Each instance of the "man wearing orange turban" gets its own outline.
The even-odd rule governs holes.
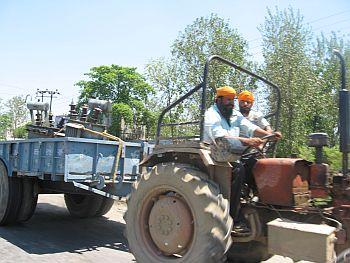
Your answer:
[[[240,155],[247,146],[258,147],[264,142],[260,137],[266,135],[270,135],[271,133],[260,128],[246,119],[240,112],[234,109],[234,100],[236,93],[232,87],[226,86],[216,89],[215,104],[208,109],[205,113],[204,130],[204,141],[211,144],[211,155],[214,160],[220,162],[230,162],[234,167],[233,176],[234,180],[231,187],[231,193],[230,212],[235,222],[234,227],[235,232],[245,233],[250,230],[243,221],[242,216],[239,211],[242,186],[245,180],[245,169],[240,161],[239,163]],[[244,134],[248,137],[240,137],[240,134]]]
[[[272,134],[273,133],[264,130],[253,124],[245,118],[244,118],[242,114],[234,109],[234,100],[236,96],[236,91],[231,87],[228,86],[218,87],[216,91],[215,104],[206,111],[205,116],[204,141],[215,144],[217,138],[225,138],[231,140],[230,143],[235,149],[234,153],[238,153],[244,150],[246,146],[258,147],[263,142],[259,137]],[[248,135],[245,137],[239,137],[240,132]]]
[[[241,114],[254,124],[258,126],[262,129],[267,131],[271,133],[272,131],[271,127],[269,123],[264,117],[262,113],[258,111],[255,111],[251,109],[253,105],[254,101],[254,97],[252,93],[246,90],[245,90],[238,94],[238,97],[239,107]]]

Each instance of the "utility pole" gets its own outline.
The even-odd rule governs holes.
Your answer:
[[[60,94],[57,89],[55,91],[46,89],[47,90],[41,90],[37,89],[36,96],[38,98],[42,97],[41,98],[41,102],[43,102],[44,98],[50,98],[49,110],[51,113],[52,106],[52,102],[53,98],[58,98],[53,96],[56,95],[60,95]]]
[[[41,98],[41,102],[45,101],[44,100],[44,98],[50,98],[49,111],[49,118],[48,123],[49,121],[50,126],[53,126],[54,120],[53,122],[52,105],[53,98],[58,98],[53,95],[60,95],[60,94],[57,89],[55,90],[51,90],[45,89],[47,90],[41,90],[37,89],[36,96],[37,99],[38,97],[40,102],[40,96]]]

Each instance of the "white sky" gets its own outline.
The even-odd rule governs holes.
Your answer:
[[[73,84],[84,78],[83,74],[94,66],[115,64],[123,66],[135,66],[141,74],[145,65],[150,59],[169,56],[170,46],[180,32],[197,18],[215,13],[228,20],[249,43],[251,53],[258,60],[260,55],[260,35],[256,27],[263,23],[267,7],[273,8],[277,6],[281,9],[290,6],[299,10],[316,34],[323,32],[327,35],[333,30],[350,38],[350,1],[344,0],[311,0],[307,1],[299,0],[292,1],[260,0],[185,0],[169,1],[153,0],[143,1],[99,0],[62,0],[58,1],[32,0],[0,0],[0,97],[5,100],[17,95],[34,95],[36,89],[59,90],[62,95],[53,104],[54,114],[60,114],[68,111],[68,105],[72,99],[76,101],[80,90]]]

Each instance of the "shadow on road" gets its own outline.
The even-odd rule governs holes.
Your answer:
[[[127,241],[123,236],[125,225],[121,223],[110,220],[106,217],[83,219],[76,219],[71,217],[66,209],[62,207],[52,205],[48,203],[38,203],[36,211],[33,217],[27,222],[22,224],[0,228],[0,236],[16,246],[31,254],[49,254],[62,252],[81,253],[86,251],[97,250],[103,247],[117,250],[128,251]]]

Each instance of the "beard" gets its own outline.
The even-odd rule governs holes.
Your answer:
[[[231,105],[226,105],[218,104],[218,108],[219,108],[221,114],[222,114],[225,119],[228,119],[232,116],[233,112],[233,106]]]
[[[250,110],[250,108],[246,107],[240,107],[240,112],[243,114],[249,114]]]

